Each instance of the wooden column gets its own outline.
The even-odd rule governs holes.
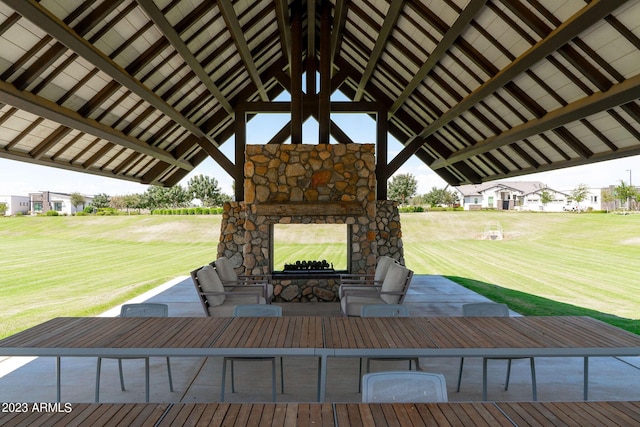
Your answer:
[[[376,119],[376,172],[377,200],[387,200],[387,187],[389,179],[387,149],[388,151],[388,110],[384,107],[379,107]]]
[[[245,161],[246,139],[246,110],[238,105],[235,112],[235,120],[234,124],[235,136],[235,171],[234,175],[235,187],[235,201],[244,201],[244,169]]]
[[[290,91],[291,95],[291,142],[294,144],[302,144],[302,121],[303,113],[302,74],[303,70],[302,65],[302,55],[303,49],[302,44],[302,19],[301,0],[294,0],[292,5],[291,38],[291,48],[292,52],[291,57],[291,87]]]
[[[319,104],[318,108],[319,136],[318,144],[329,144],[330,140],[330,128],[331,124],[330,117],[331,107],[330,103],[331,85],[331,60],[330,56],[331,48],[331,19],[329,2],[325,0],[321,3],[320,50],[320,88],[318,100]]]

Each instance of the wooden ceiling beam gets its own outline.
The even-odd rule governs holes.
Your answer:
[[[129,136],[111,127],[98,122],[81,116],[76,112],[60,106],[51,101],[27,92],[19,91],[9,83],[0,82],[0,102],[13,106],[45,119],[54,121],[64,126],[76,129],[81,131],[121,145],[143,154],[158,158],[168,163],[191,171],[194,167],[188,162],[177,159],[166,151],[151,146],[145,142]]]
[[[369,60],[359,82],[354,99],[354,101],[360,101],[363,97],[366,86],[371,78],[379,60],[386,47],[388,41],[396,25],[405,4],[405,0],[392,0],[384,20],[382,27],[379,32],[373,49],[369,57]]]
[[[153,21],[160,31],[168,40],[202,83],[206,86],[209,91],[229,114],[233,114],[233,109],[229,102],[224,95],[198,61],[174,28],[168,21],[165,16],[158,8],[152,0],[136,0],[148,16]]]
[[[35,0],[6,0],[7,4],[23,16],[74,51],[90,63],[134,93],[167,116],[201,139],[208,139],[207,135],[197,126],[179,113],[171,106],[129,74],[111,59],[105,55],[94,46],[74,32]],[[213,141],[204,141],[201,143],[213,145]],[[165,158],[169,163],[176,161]]]
[[[331,65],[335,64],[335,58],[340,52],[344,29],[348,10],[347,3],[350,0],[337,0],[334,9],[334,13],[332,26],[330,59]],[[333,77],[335,68],[332,65],[331,76]]]
[[[605,0],[594,0],[568,19],[545,38],[540,41],[517,58],[448,111],[425,128],[411,139],[399,155],[407,158],[418,150],[426,137],[445,125],[483,99],[504,86],[538,62],[557,50],[583,31],[595,24],[627,1],[609,2]],[[438,164],[442,164],[446,161],[442,160]],[[452,164],[447,159],[446,164]]]
[[[508,130],[500,134],[477,143],[473,146],[456,152],[448,158],[436,160],[431,166],[435,170],[446,166],[512,143],[537,134],[556,129],[566,124],[614,107],[630,102],[637,98],[640,87],[640,74],[623,82],[615,85],[605,92],[598,92],[588,97],[584,98],[548,113],[541,118],[532,120]],[[579,147],[572,147],[583,157],[587,158],[592,157],[593,153],[585,152]]]
[[[282,48],[283,57],[287,57],[288,68],[291,69],[291,42],[290,19],[288,0],[275,0],[275,10],[280,41]]]
[[[392,114],[400,108],[431,71],[433,68],[442,58],[454,43],[466,29],[471,21],[480,11],[485,5],[488,0],[472,0],[463,10],[451,27],[447,31],[423,64],[419,70],[392,105],[389,113]]]
[[[230,0],[217,0],[218,6],[226,23],[234,43],[250,77],[257,89],[261,99],[268,102],[267,92],[261,78],[245,37],[237,15]]]

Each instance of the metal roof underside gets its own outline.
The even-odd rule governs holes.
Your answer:
[[[330,49],[331,91],[339,90],[352,100],[381,103],[389,113],[388,131],[406,147],[387,163],[392,172],[414,154],[452,185],[475,183],[640,154],[640,1],[604,0],[328,0],[331,19]],[[236,166],[218,150],[234,133],[234,110],[241,102],[270,101],[291,88],[292,37],[290,28],[292,5],[302,8],[302,51],[307,75],[317,72],[321,63],[322,15],[325,0],[217,0],[0,0],[0,157],[149,184],[174,185],[209,156],[232,175]],[[337,142],[349,142],[348,136],[336,133]]]

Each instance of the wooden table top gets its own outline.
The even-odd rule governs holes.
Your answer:
[[[266,426],[317,426],[321,427],[364,426],[368,425],[409,427],[418,425],[439,426],[574,426],[640,426],[640,402],[613,401],[609,402],[524,402],[422,403],[333,403],[196,403],[74,404],[64,410],[33,411],[29,408],[25,411],[0,412],[0,424],[4,426],[45,425],[125,425],[129,426],[220,425],[257,427]]]
[[[216,355],[216,351],[225,349],[246,350],[259,349],[288,351],[294,349],[324,351],[329,356],[341,355],[338,350],[370,351],[383,350],[405,350],[426,355],[471,355],[455,352],[459,350],[476,350],[478,356],[492,356],[494,348],[497,353],[521,351],[532,356],[548,354],[537,350],[553,349],[553,355],[581,355],[588,356],[640,354],[640,336],[587,317],[524,317],[490,318],[435,317],[381,318],[358,318],[295,316],[272,318],[247,317],[241,318],[178,317],[158,318],[56,318],[6,338],[0,341],[0,354],[7,355],[43,356],[94,355],[112,356],[134,350],[127,355],[176,356]]]

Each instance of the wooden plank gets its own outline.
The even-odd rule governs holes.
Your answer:
[[[0,413],[0,426],[20,426],[35,425],[62,426],[66,427],[90,425],[121,425],[152,426],[161,419],[171,405],[167,403],[153,404],[73,404],[68,411],[64,404],[57,410],[42,411],[34,410],[32,404],[28,404],[29,409],[25,412]]]
[[[252,205],[252,213],[257,215],[274,216],[325,216],[329,215],[352,216],[363,216],[366,212],[361,202],[341,202],[300,202],[278,203],[260,203]]]

